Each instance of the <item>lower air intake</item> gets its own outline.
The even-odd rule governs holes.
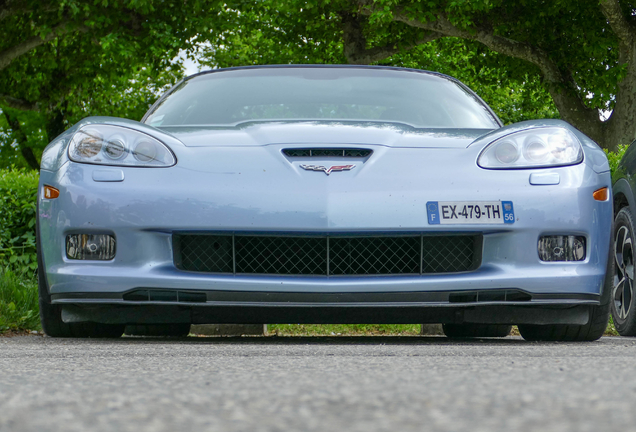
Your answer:
[[[373,236],[359,235],[315,236],[216,234],[173,234],[175,266],[180,270],[206,273],[233,274],[313,275],[331,276],[359,275],[412,275],[472,271],[478,268],[481,262],[482,235],[426,235]]]

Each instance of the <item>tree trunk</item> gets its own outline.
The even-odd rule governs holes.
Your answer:
[[[599,144],[603,147],[611,151],[616,150],[618,145],[628,145],[632,143],[636,137],[636,63],[628,64],[627,74],[618,85],[618,90],[616,96],[616,103],[613,111],[609,119],[603,123],[604,128],[602,140]],[[633,43],[632,49],[636,51],[636,38]]]
[[[64,122],[65,116],[62,108],[56,108],[56,109],[48,113],[47,117],[48,119],[46,126],[47,137],[49,142],[56,138],[58,136],[65,131],[66,127]]]

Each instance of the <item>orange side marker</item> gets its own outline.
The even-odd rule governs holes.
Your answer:
[[[58,189],[55,188],[47,185],[45,185],[43,189],[44,189],[44,198],[49,199],[53,199],[58,198],[60,193]]]
[[[608,199],[608,190],[607,186],[597,190],[593,192],[593,198],[598,201],[607,201]]]

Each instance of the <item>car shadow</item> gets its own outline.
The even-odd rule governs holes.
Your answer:
[[[161,343],[166,344],[174,343],[183,344],[238,345],[441,345],[515,345],[533,343],[537,342],[528,342],[518,336],[511,336],[504,338],[477,338],[453,339],[442,336],[204,336],[170,337],[125,336],[119,339],[112,339],[107,342],[127,344]]]

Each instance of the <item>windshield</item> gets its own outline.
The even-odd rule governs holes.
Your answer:
[[[390,69],[321,67],[279,67],[275,68],[252,68],[223,71],[195,76],[183,82],[149,112],[144,122],[156,127],[169,126],[234,126],[242,123],[256,121],[331,121],[398,122],[418,128],[480,128],[490,129],[499,127],[494,117],[480,100],[452,80],[430,74]]]

